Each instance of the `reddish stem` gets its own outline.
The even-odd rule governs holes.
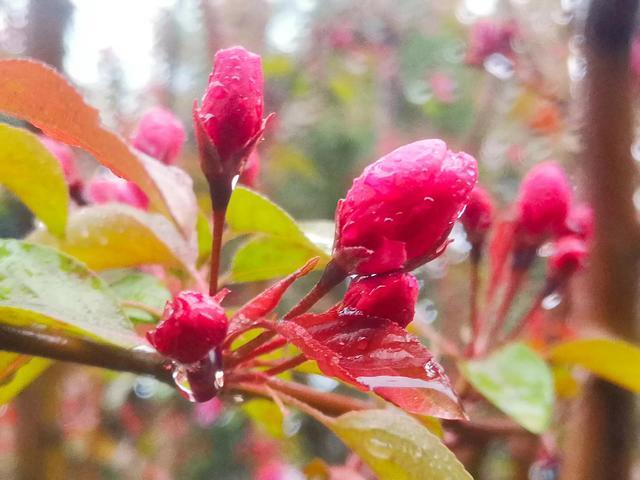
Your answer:
[[[296,356],[286,360],[276,365],[269,369],[264,372],[265,374],[270,376],[274,376],[291,369],[296,367],[307,361],[307,357],[302,354]]]
[[[209,294],[214,295],[218,290],[218,283],[220,267],[220,260],[223,234],[226,211],[226,209],[213,210],[213,232],[211,256],[211,263],[209,285]]]

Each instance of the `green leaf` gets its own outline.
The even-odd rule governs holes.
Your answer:
[[[625,341],[601,338],[603,339],[581,339],[559,344],[551,352],[550,359],[556,363],[565,363],[579,365],[594,374],[633,392],[640,393],[640,348]]]
[[[284,438],[284,434],[282,429],[284,417],[279,407],[273,402],[267,399],[255,398],[243,403],[242,408],[247,415],[252,421],[256,425],[265,433],[275,438],[280,439]]]
[[[554,399],[553,380],[551,372],[547,364],[533,350],[521,343],[513,343],[495,352],[487,358],[465,362],[461,362],[460,367],[462,373],[473,386],[494,405],[531,432],[536,433],[541,433],[547,428],[551,417]]]
[[[198,247],[198,265],[200,265],[210,256],[212,245],[212,228],[205,215],[200,211],[198,211],[196,227]]]
[[[100,340],[125,346],[132,346],[140,343],[132,325],[120,307],[118,301],[103,281],[75,259],[49,248],[20,241],[4,239],[0,241],[0,323],[21,326],[41,325],[67,331],[76,334],[87,335]]]
[[[315,248],[311,248],[306,245],[288,241],[277,237],[265,236],[257,236],[250,239],[238,248],[232,261],[231,270],[231,280],[235,282],[247,282],[267,280],[289,274],[302,266],[310,259],[316,256],[322,256],[318,266],[325,266],[328,260],[327,256]]]
[[[367,410],[351,412],[323,423],[329,428],[371,468],[380,480],[414,480],[418,479],[445,480],[472,479],[471,475],[467,472],[451,451],[433,434],[415,419],[398,410]]]
[[[306,222],[308,234],[298,225],[290,215],[265,197],[244,187],[238,187],[233,194],[227,214],[227,222],[232,233],[237,235],[252,234],[256,235],[239,247],[232,262],[231,271],[232,281],[242,282],[266,280],[291,273],[312,257],[319,256],[321,260],[315,268],[321,268],[329,261],[330,255],[327,246],[327,225],[323,222]]]
[[[86,207],[78,210],[70,217],[67,228],[66,237],[58,242],[44,232],[37,232],[30,237],[31,241],[51,245],[81,260],[94,270],[101,270],[155,264],[173,267],[180,267],[189,272],[193,271],[197,250],[195,237],[191,242],[187,242],[178,231],[175,226],[162,215],[144,212],[126,205],[114,204],[106,204]]]
[[[67,219],[69,200],[68,190],[63,171],[59,162],[41,143],[36,136],[22,129],[12,127],[4,124],[0,124],[0,144],[2,148],[0,155],[0,182],[15,194],[48,228],[54,235],[63,236]]]
[[[45,371],[52,362],[47,359],[7,352],[0,352],[0,405],[10,401],[34,380]]]
[[[135,272],[125,276],[110,285],[113,292],[122,300],[136,302],[153,308],[162,311],[166,303],[171,297],[171,293],[157,277],[139,272]],[[132,307],[125,307],[125,311],[130,320],[134,322],[156,323],[157,319],[147,311]]]

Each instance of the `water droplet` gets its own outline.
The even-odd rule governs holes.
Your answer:
[[[422,314],[420,317],[420,321],[426,324],[432,324],[436,320],[438,315],[438,311],[433,300],[427,299],[420,303],[420,310]]]
[[[223,388],[224,386],[225,381],[224,372],[223,370],[217,370],[214,375],[214,381],[215,387],[219,390]]]
[[[366,442],[365,446],[371,455],[380,459],[386,460],[390,458],[392,454],[392,448],[385,442],[377,438],[369,438]]]
[[[355,348],[358,350],[363,351],[367,349],[369,343],[367,338],[364,336],[359,336],[355,343]]]
[[[143,399],[147,399],[153,397],[157,390],[158,385],[156,380],[150,377],[138,377],[133,387],[133,390],[136,396]]]
[[[587,69],[587,64],[585,59],[583,56],[575,55],[570,55],[567,61],[567,65],[569,73],[571,80],[576,81],[582,80],[585,77]]]
[[[640,210],[640,188],[634,192],[632,200],[636,209]]]
[[[562,300],[562,296],[559,293],[555,292],[545,297],[542,302],[542,308],[546,310],[550,310],[556,307],[560,304]]]
[[[486,58],[483,64],[486,71],[500,80],[507,80],[513,76],[514,72],[514,65],[512,61],[504,55],[497,53],[495,53]]]
[[[546,258],[551,256],[554,252],[554,246],[552,242],[547,242],[545,243],[539,247],[538,252],[537,252],[540,257]]]
[[[425,372],[428,378],[432,379],[440,375],[441,375],[442,371],[441,367],[432,359],[427,362],[424,367]]]
[[[172,373],[172,376],[177,388],[182,396],[186,399],[191,402],[197,402],[190,387],[187,377],[187,373],[185,367],[181,365],[176,364]]]
[[[282,424],[282,428],[284,435],[288,437],[292,437],[296,435],[299,431],[302,425],[302,421],[299,415],[293,413],[289,413],[283,417]]]

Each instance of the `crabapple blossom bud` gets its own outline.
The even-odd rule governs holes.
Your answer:
[[[209,296],[195,291],[182,291],[166,304],[161,321],[155,329],[147,333],[147,339],[156,350],[167,357],[183,364],[192,364],[201,360],[213,349],[221,344],[227,334],[228,320],[224,310],[221,305]]]
[[[465,56],[465,62],[470,65],[477,66],[482,65],[486,58],[493,54],[501,54],[508,57],[512,56],[513,52],[512,47],[512,42],[517,34],[517,28],[515,24],[511,22],[498,22],[491,20],[482,20],[475,23],[471,28],[469,34],[468,47]]]
[[[47,149],[59,162],[62,168],[67,184],[71,187],[81,184],[82,180],[76,166],[74,153],[68,145],[57,141],[43,135],[39,135],[39,140]]]
[[[493,218],[494,207],[492,199],[489,193],[479,185],[476,185],[471,193],[466,207],[461,217],[461,222],[464,227],[470,242],[473,246],[482,244],[492,224]]]
[[[586,262],[588,254],[588,249],[585,241],[577,236],[563,236],[555,242],[553,252],[549,259],[548,265],[550,277],[559,278],[566,278],[583,268]]]
[[[339,202],[336,212],[336,238],[334,248],[334,260],[345,272],[355,272],[361,275],[379,274],[403,269],[410,270],[437,256],[443,251],[447,237],[465,205],[477,179],[477,163],[473,157],[463,152],[456,153],[448,149],[444,141],[436,139],[418,141],[401,147],[386,155],[367,167],[359,177],[355,179],[345,198]]]
[[[516,203],[518,216],[517,220],[516,235],[520,244],[536,248],[550,236],[561,234],[565,227],[565,222],[571,201],[571,188],[562,168],[556,162],[543,162],[531,169],[525,177],[520,187],[519,195]]]
[[[85,195],[89,203],[101,204],[114,202],[126,204],[142,210],[147,210],[149,203],[148,196],[134,183],[118,177],[110,178],[102,178],[98,177],[91,180],[86,188]]]
[[[593,209],[587,203],[577,203],[571,207],[567,216],[565,224],[565,230],[562,234],[574,235],[586,241],[590,240],[592,238],[594,231],[594,221],[595,221]]]
[[[175,163],[179,155],[186,136],[183,124],[171,111],[158,107],[150,110],[142,117],[131,139],[133,146],[140,151],[158,160],[167,165],[171,165]]]
[[[417,279],[411,273],[392,273],[388,274],[357,278],[349,285],[342,304],[344,308],[356,310],[370,316],[388,319],[405,328],[413,320],[416,302],[418,297],[419,287]]]
[[[216,148],[223,164],[242,153],[244,148],[259,132],[262,126],[264,86],[261,57],[238,46],[218,51],[215,56],[214,66],[198,113],[207,134]]]

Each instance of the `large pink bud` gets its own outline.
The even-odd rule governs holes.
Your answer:
[[[192,364],[201,360],[213,349],[221,344],[227,334],[228,320],[222,306],[210,296],[195,291],[183,291],[166,304],[161,321],[155,329],[147,333],[147,338],[157,351],[167,357],[184,364]]]
[[[451,152],[443,140],[431,139],[415,142],[396,149],[367,167],[361,175],[355,179],[345,198],[339,202],[336,214],[336,238],[334,248],[334,260],[346,271],[354,271],[361,275],[377,274],[403,269],[410,270],[433,258],[441,253],[449,233],[465,205],[477,179],[477,164],[474,158],[463,152]]]
[[[40,134],[39,139],[41,142],[47,149],[59,162],[62,168],[67,184],[71,187],[82,184],[82,180],[75,162],[75,156],[72,149],[67,145]]]
[[[342,304],[344,308],[356,311],[369,316],[388,319],[405,328],[414,318],[415,307],[419,292],[418,280],[411,273],[392,273],[358,278],[349,285]]]
[[[148,196],[134,183],[118,177],[112,178],[106,178],[96,177],[90,181],[86,187],[85,194],[86,200],[90,203],[100,204],[111,203],[123,203],[142,210],[147,210],[149,203]]]
[[[264,84],[261,57],[241,47],[238,46],[218,51],[215,56],[214,66],[198,113],[205,131],[215,146],[223,164],[238,155],[243,155],[243,150],[260,131],[262,126],[264,99]]]
[[[471,193],[466,207],[461,217],[461,223],[463,224],[469,240],[472,245],[478,245],[482,244],[492,224],[494,209],[493,201],[489,193],[479,185],[476,185]]]
[[[170,111],[163,108],[158,107],[150,110],[142,117],[131,139],[133,146],[144,153],[170,166],[175,163],[179,155],[186,137],[184,127],[181,121]]]
[[[521,245],[526,246],[537,247],[550,236],[562,233],[565,228],[565,223],[571,202],[572,192],[563,169],[556,162],[543,162],[531,169],[522,182],[517,201],[517,213],[518,213],[516,234]]]

